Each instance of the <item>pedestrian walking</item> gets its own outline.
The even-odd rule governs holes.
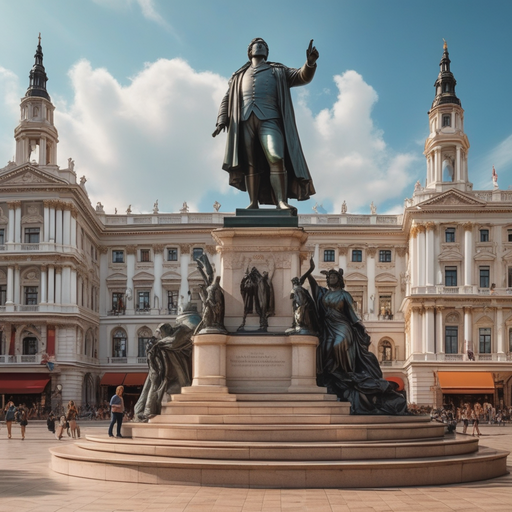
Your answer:
[[[47,419],[47,427],[49,431],[55,434],[55,421],[56,419],[52,411],[51,411]]]
[[[463,428],[462,433],[465,434],[467,433],[467,429],[469,424],[469,420],[467,415],[466,412],[463,412],[462,415]]]
[[[479,437],[481,434],[479,430],[479,420],[478,416],[474,410],[472,415],[473,421],[472,437],[473,436],[475,436],[475,430],[477,434]]]
[[[75,401],[69,400],[68,405],[66,419],[69,424],[69,430],[70,428],[72,438],[77,438],[77,425],[78,411],[74,402]]]
[[[116,388],[116,393],[112,397],[110,401],[111,411],[111,421],[108,432],[109,437],[114,437],[113,432],[113,427],[117,422],[117,431],[116,438],[122,438],[121,431],[124,409],[124,401],[122,397],[124,389],[123,385]]]
[[[64,430],[66,429],[66,425],[67,423],[66,418],[63,414],[60,418],[60,420],[55,432],[55,437],[60,441],[63,436]]]
[[[23,441],[25,438],[26,431],[26,427],[28,423],[27,416],[27,411],[24,404],[20,404],[18,408],[17,415],[17,420],[20,426],[21,432],[21,437]]]
[[[17,409],[12,401],[9,401],[6,406],[4,410],[6,414],[5,417],[6,424],[8,436],[8,439],[11,439],[12,435],[12,424],[15,420],[15,417]]]

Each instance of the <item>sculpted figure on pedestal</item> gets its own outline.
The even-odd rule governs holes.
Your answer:
[[[276,205],[277,209],[296,209],[287,203],[288,198],[306,200],[316,192],[302,151],[295,120],[290,88],[307,84],[313,79],[319,54],[311,41],[306,52],[307,62],[299,69],[289,68],[281,64],[267,61],[269,51],[267,43],[261,37],[251,40],[248,49],[249,61],[231,76],[227,93],[221,103],[213,138],[227,128],[227,138],[223,169],[230,173],[229,185],[249,193],[250,203],[247,209],[258,209],[260,204]]]
[[[308,278],[316,308],[320,333],[318,385],[327,387],[330,392],[336,394],[340,400],[351,402],[351,414],[385,414],[394,415],[407,413],[407,405],[405,397],[395,391],[395,384],[384,379],[379,363],[375,355],[369,351],[371,339],[355,310],[352,296],[344,289],[343,270],[320,271],[326,276],[327,288],[321,287],[311,275],[315,263],[311,260]]]

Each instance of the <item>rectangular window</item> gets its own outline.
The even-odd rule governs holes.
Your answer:
[[[168,248],[167,253],[167,260],[170,261],[177,261],[178,259],[178,249],[176,248]]]
[[[484,354],[491,354],[491,328],[479,328],[479,353]]]
[[[455,228],[447,228],[445,231],[445,242],[451,243],[455,242]]]
[[[198,258],[202,256],[203,252],[203,249],[201,248],[194,248],[193,251],[193,260],[196,261],[197,261]]]
[[[379,310],[378,314],[380,317],[380,319],[392,319],[393,317],[391,307],[391,296],[387,295],[380,295],[379,298]]]
[[[0,306],[1,306],[5,305],[6,301],[6,289],[7,289],[6,285],[0,285]],[[1,334],[2,330],[1,332],[0,330],[0,336]]]
[[[137,294],[137,309],[140,310],[149,310],[150,308],[150,292],[148,291],[139,291]]]
[[[5,243],[5,229],[1,228],[3,229],[0,229],[0,245],[4,245]]]
[[[512,329],[510,329],[509,332],[509,348],[508,352],[511,353],[512,353]]]
[[[512,267],[508,267],[508,288],[512,288]]]
[[[512,230],[508,230],[508,242],[512,242]]]
[[[352,262],[362,262],[362,250],[352,250]]]
[[[143,262],[150,262],[150,250],[148,249],[141,249],[140,252],[140,261]]]
[[[481,266],[480,268],[479,266],[480,282],[480,288],[489,288],[490,284],[490,267],[488,266]]]
[[[445,354],[458,354],[458,326],[445,326]]]
[[[480,242],[489,242],[489,230],[487,229],[481,229],[480,232]]]
[[[25,243],[39,243],[39,238],[40,228],[25,228]]]
[[[124,293],[118,292],[113,292],[112,295],[112,310],[117,311],[123,311],[125,310],[124,297]]]
[[[113,250],[112,253],[112,262],[115,263],[124,263],[124,251],[120,250]]]
[[[325,250],[324,251],[324,262],[334,262],[335,260],[335,250],[329,249]]]
[[[176,290],[168,290],[168,313],[172,315],[176,315],[178,311],[178,291]]]
[[[445,267],[445,286],[457,286],[457,267]]]
[[[24,288],[25,298],[25,302],[24,300],[25,305],[37,305],[38,303],[38,287],[26,286]]]
[[[27,337],[23,339],[23,355],[33,355],[37,354],[38,350],[38,345],[37,338],[33,337]]]
[[[391,250],[380,250],[379,253],[379,262],[391,262]]]
[[[113,357],[126,357],[127,352],[126,347],[127,349],[127,341],[125,337],[114,337],[113,340]]]
[[[451,126],[451,116],[449,115],[443,115],[442,120],[442,125],[443,127],[447,127]]]

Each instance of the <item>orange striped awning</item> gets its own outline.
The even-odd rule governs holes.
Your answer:
[[[450,394],[486,394],[493,393],[495,388],[493,376],[491,372],[470,372],[460,371],[458,372],[438,372],[439,383],[443,393]]]

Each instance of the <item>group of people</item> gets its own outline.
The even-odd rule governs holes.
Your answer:
[[[20,404],[19,407],[16,407],[13,401],[9,401],[6,406],[4,410],[5,414],[5,420],[7,429],[8,439],[12,439],[12,426],[13,422],[17,422],[20,426],[21,432],[21,439],[24,440],[26,432],[26,427],[28,423],[27,416],[27,410],[25,404]]]
[[[80,438],[80,428],[77,422],[79,414],[78,408],[71,399],[68,403],[66,414],[61,415],[60,418],[56,417],[51,411],[47,420],[47,426],[49,431],[55,434],[55,436],[58,440],[62,439],[65,431],[69,437],[76,438]],[[58,420],[57,426],[55,425]]]

